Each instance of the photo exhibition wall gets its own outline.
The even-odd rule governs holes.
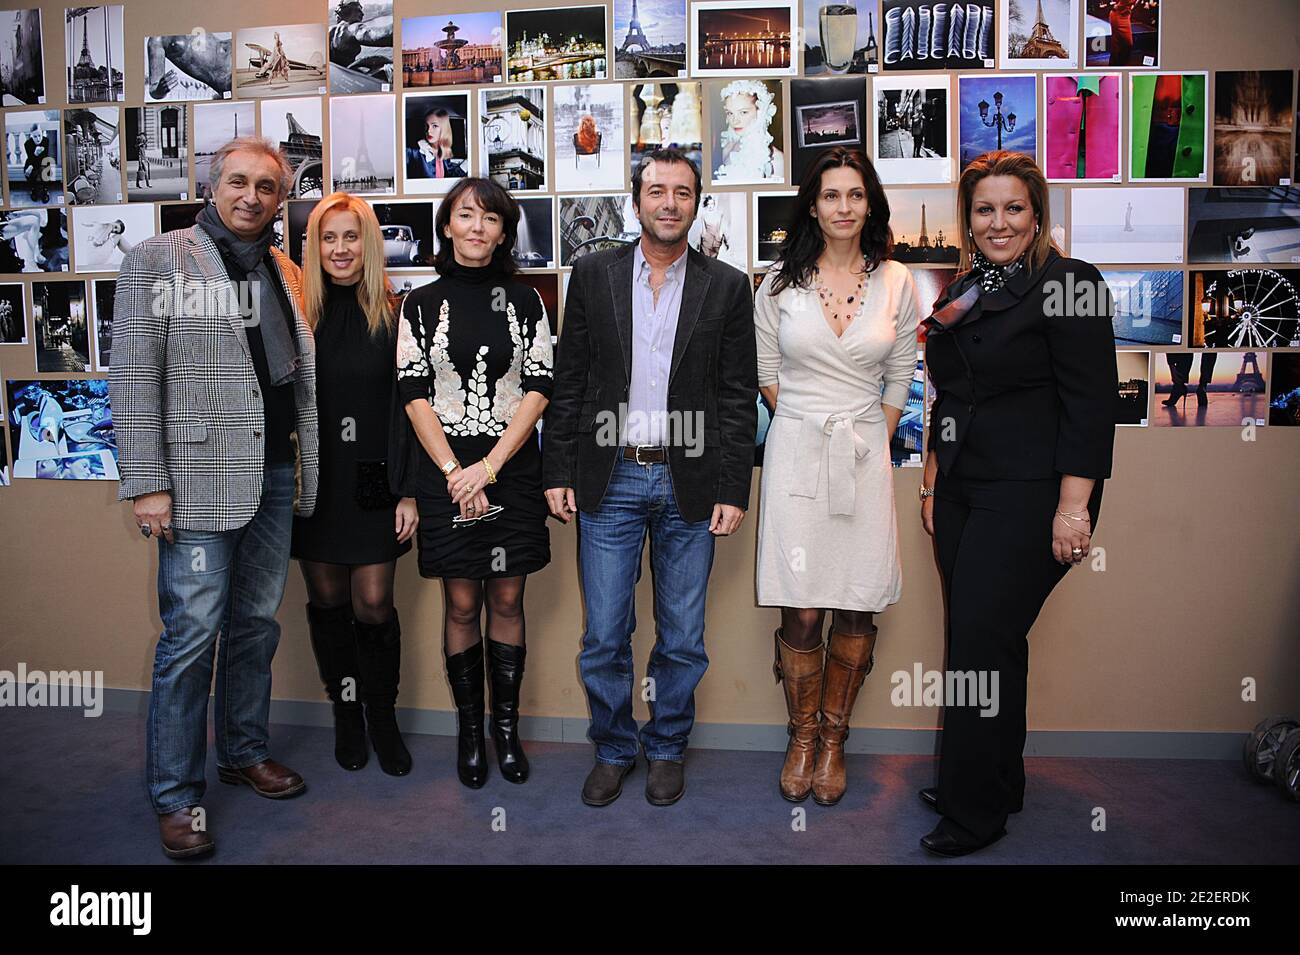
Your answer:
[[[0,12],[0,91],[5,149],[0,236],[0,502],[9,534],[53,508],[92,539],[123,533],[114,501],[117,452],[105,378],[111,365],[115,273],[127,252],[146,237],[190,226],[208,196],[211,155],[231,137],[257,133],[279,144],[295,168],[276,243],[299,262],[312,205],[335,189],[365,196],[380,220],[391,281],[403,292],[434,280],[434,216],[441,198],[461,176],[488,175],[510,190],[524,209],[514,257],[561,331],[567,275],[581,257],[638,240],[630,191],[632,170],[647,151],[671,144],[700,166],[704,194],[690,244],[761,281],[790,225],[799,178],[818,151],[838,144],[864,148],[886,185],[897,258],[913,272],[924,314],[958,267],[957,179],[973,157],[1000,147],[1034,156],[1051,184],[1051,233],[1061,250],[1101,268],[1113,299],[1122,428],[1115,509],[1150,516],[1142,533],[1157,536],[1226,504],[1223,491],[1300,461],[1300,207],[1296,49],[1201,37],[1208,0],[610,0],[588,3],[387,0],[212,4],[143,2],[80,7],[44,2]],[[926,434],[924,342],[919,340],[913,391],[893,445],[901,521],[918,561],[926,551],[911,510]],[[538,681],[539,708],[574,716],[582,707],[562,697],[580,624],[570,561],[557,561],[556,584],[532,598],[558,605],[536,619],[566,631],[550,682]],[[1224,464],[1223,449],[1244,428],[1288,432],[1276,457]],[[734,587],[710,594],[711,614],[759,620],[738,545]],[[76,540],[41,542],[26,534],[22,555],[79,576]],[[715,718],[778,722],[778,698],[750,705],[734,693]],[[62,487],[12,503],[28,484],[58,480],[106,482],[100,491]],[[143,649],[118,665],[119,685],[149,685]],[[935,620],[933,585],[916,577],[919,608],[900,610],[916,622]],[[1182,511],[1151,504],[1185,481],[1202,489]],[[442,705],[430,649],[419,705]],[[1186,595],[1198,587],[1171,575],[1133,593],[1134,608],[1174,580]],[[434,645],[436,595],[423,595],[420,613]],[[1137,577],[1174,554],[1146,551]],[[1187,381],[1205,384],[1209,402],[1187,401]],[[1244,523],[1274,521],[1268,510],[1242,511]],[[754,443],[760,467],[766,407]],[[1100,533],[1138,533],[1101,521]],[[105,543],[93,565],[115,560]]]

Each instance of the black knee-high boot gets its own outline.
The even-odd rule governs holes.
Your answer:
[[[378,625],[356,622],[358,657],[361,668],[361,695],[365,704],[370,740],[383,771],[389,775],[402,776],[410,772],[412,762],[410,754],[404,744],[396,721],[395,712],[400,670],[400,625],[395,608],[390,619]]]
[[[311,643],[320,676],[333,707],[336,760],[343,769],[356,770],[364,767],[368,759],[363,708],[358,696],[360,677],[357,655],[356,636],[350,607],[323,608],[309,603],[306,608]]]
[[[447,673],[457,710],[458,736],[457,770],[461,783],[472,788],[480,788],[485,784],[487,777],[487,759],[484,732],[484,653],[481,641],[461,652],[453,655],[445,655]]]
[[[490,660],[492,735],[499,768],[504,778],[513,783],[524,783],[528,778],[529,766],[519,733],[519,702],[526,652],[525,647],[498,642],[489,638],[487,642]]]

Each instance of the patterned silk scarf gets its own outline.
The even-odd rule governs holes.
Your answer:
[[[972,269],[958,277],[945,291],[943,298],[947,299],[946,303],[935,310],[926,321],[932,328],[949,329],[958,324],[969,312],[983,294],[999,291],[1008,279],[1019,273],[1024,263],[1023,257],[1006,266],[997,266],[976,249],[972,256]]]

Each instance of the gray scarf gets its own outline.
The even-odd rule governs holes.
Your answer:
[[[258,297],[259,308],[258,323],[267,360],[269,379],[273,385],[281,385],[295,379],[300,361],[290,323],[293,315],[285,315],[273,285],[280,280],[268,253],[274,238],[273,226],[269,225],[255,240],[242,239],[231,231],[220,218],[214,205],[208,203],[199,213],[195,221],[211,236],[221,252],[233,280],[252,282]]]

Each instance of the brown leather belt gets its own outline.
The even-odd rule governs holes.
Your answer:
[[[622,458],[643,465],[662,463],[666,462],[666,450],[662,447],[640,446],[621,446]]]

